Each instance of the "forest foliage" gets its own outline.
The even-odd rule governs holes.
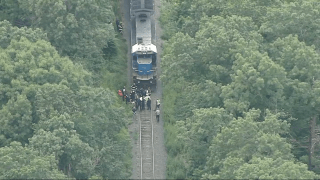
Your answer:
[[[62,179],[69,178],[73,179],[104,178],[110,179],[119,178],[129,178],[131,174],[131,151],[129,134],[127,129],[128,117],[125,108],[121,106],[119,99],[116,94],[116,85],[111,83],[115,76],[119,77],[117,84],[125,83],[126,75],[118,69],[126,69],[126,60],[120,52],[125,44],[116,31],[114,27],[118,2],[111,0],[80,0],[75,1],[53,0],[0,0],[0,129],[0,179]]]
[[[213,179],[307,179],[319,178],[320,170],[320,139],[319,135],[320,83],[320,47],[319,40],[320,3],[314,0],[224,0],[163,0],[160,21],[164,30],[162,38],[165,40],[161,63],[162,73],[161,78],[164,88],[163,97],[164,117],[166,133],[166,145],[168,153],[167,178],[180,179]]]

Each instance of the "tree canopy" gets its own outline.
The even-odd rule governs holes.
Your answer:
[[[20,8],[31,13],[32,20],[31,21],[31,27],[44,29],[42,30],[47,33],[49,39],[52,45],[56,47],[60,55],[71,57],[74,61],[83,63],[85,66],[94,71],[101,70],[100,68],[104,63],[103,52],[103,48],[108,47],[108,41],[114,41],[114,29],[112,23],[115,18],[113,10],[112,12],[111,0],[81,0],[75,1],[53,0],[18,0]],[[90,62],[86,60],[90,58]]]
[[[318,133],[319,113],[319,57],[317,37],[318,11],[319,2],[311,0],[307,1],[295,0],[290,1],[282,0],[259,1],[247,0],[214,0],[184,1],[176,0],[163,2],[160,20],[164,30],[163,37],[165,41],[161,64],[162,72],[161,77],[164,87],[164,112],[166,132],[166,144],[169,154],[167,166],[167,178],[188,178],[220,179],[251,178],[257,179],[272,178],[317,178],[319,171],[319,163],[317,159],[319,152],[319,137]]]
[[[37,28],[34,23],[29,27],[18,28],[13,26],[7,21],[1,21],[0,26],[0,137],[1,170],[0,177],[8,179],[25,179],[29,178],[42,179],[59,179],[70,178],[85,179],[93,177],[110,178],[128,178],[131,173],[131,159],[130,140],[127,128],[128,123],[125,109],[121,106],[115,93],[108,88],[94,86],[94,79],[92,74],[85,65],[75,62],[59,50],[58,44],[52,43],[53,34],[57,35],[58,31],[50,33],[43,29],[43,24]],[[50,11],[51,14],[42,14],[38,8],[38,17],[43,18],[43,22],[49,22],[51,16],[55,15],[55,11]],[[37,1],[36,5],[44,11],[50,1]],[[31,1],[19,1],[20,5],[32,5]],[[96,33],[90,30],[91,35],[103,41]],[[53,10],[59,7],[59,2],[50,2],[56,5]],[[82,11],[88,11],[88,7],[84,4]],[[103,45],[96,48],[102,51]],[[103,23],[98,18],[96,23]],[[77,10],[81,11],[80,4]],[[67,32],[61,29],[60,33]],[[53,18],[51,24],[56,21]],[[58,38],[56,42],[62,42]],[[102,26],[104,30],[108,29]],[[109,28],[110,24],[106,23]]]
[[[5,179],[64,179],[68,177],[58,170],[57,166],[57,162],[55,159],[54,155],[50,155],[42,156],[36,151],[27,147],[21,146],[21,143],[14,141],[8,146],[0,148],[0,178]]]

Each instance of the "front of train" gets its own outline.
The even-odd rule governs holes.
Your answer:
[[[132,55],[134,66],[133,64],[134,69],[134,73],[133,80],[136,84],[156,84],[156,79],[157,75],[156,72],[156,62],[157,50],[155,45],[151,44],[140,44],[138,43],[133,46],[132,47]]]
[[[131,7],[130,11],[132,23],[131,38],[132,52],[133,82],[139,85],[145,84],[150,85],[156,84],[157,76],[157,66],[156,61],[157,53],[157,49],[155,45],[155,34],[154,11],[154,5],[153,0],[131,0]]]

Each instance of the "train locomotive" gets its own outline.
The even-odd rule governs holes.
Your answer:
[[[155,38],[156,34],[155,30],[154,9],[154,4],[153,0],[131,0],[130,4],[131,26],[132,24],[131,33],[131,42],[132,74],[133,82],[137,85],[145,85],[149,86],[152,85],[156,85],[157,77],[157,49],[155,43]]]

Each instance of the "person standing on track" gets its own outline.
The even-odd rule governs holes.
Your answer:
[[[129,101],[130,103],[130,98],[128,94],[126,96],[126,105]]]
[[[147,90],[143,89],[142,97],[143,96],[144,98],[147,94]]]
[[[147,96],[151,96],[151,89],[152,88],[148,87],[147,94]]]
[[[143,93],[144,89],[141,87],[139,93],[141,98],[142,96],[143,98]]]
[[[155,110],[158,108],[160,108],[160,100],[158,98],[156,101],[156,109]]]
[[[136,112],[136,109],[135,104],[132,108],[133,113],[135,116]]]
[[[151,100],[152,99],[148,98],[147,103],[147,110],[151,110]]]
[[[142,110],[145,110],[145,100],[146,99],[142,98]]]
[[[132,86],[131,85],[131,90],[135,92],[137,89],[137,87],[134,82]]]
[[[155,113],[156,113],[156,117],[158,123],[159,121],[160,113],[160,109],[157,109]]]
[[[141,105],[141,101],[140,98],[137,98],[137,108],[138,110],[140,106],[140,111],[142,109]]]
[[[142,103],[142,97],[139,98],[140,106],[140,112],[143,108]]]
[[[135,92],[133,91],[132,90],[130,95],[133,102],[135,99]]]
[[[148,101],[149,98],[151,101],[151,97],[150,96],[146,96],[144,97],[145,101]]]

